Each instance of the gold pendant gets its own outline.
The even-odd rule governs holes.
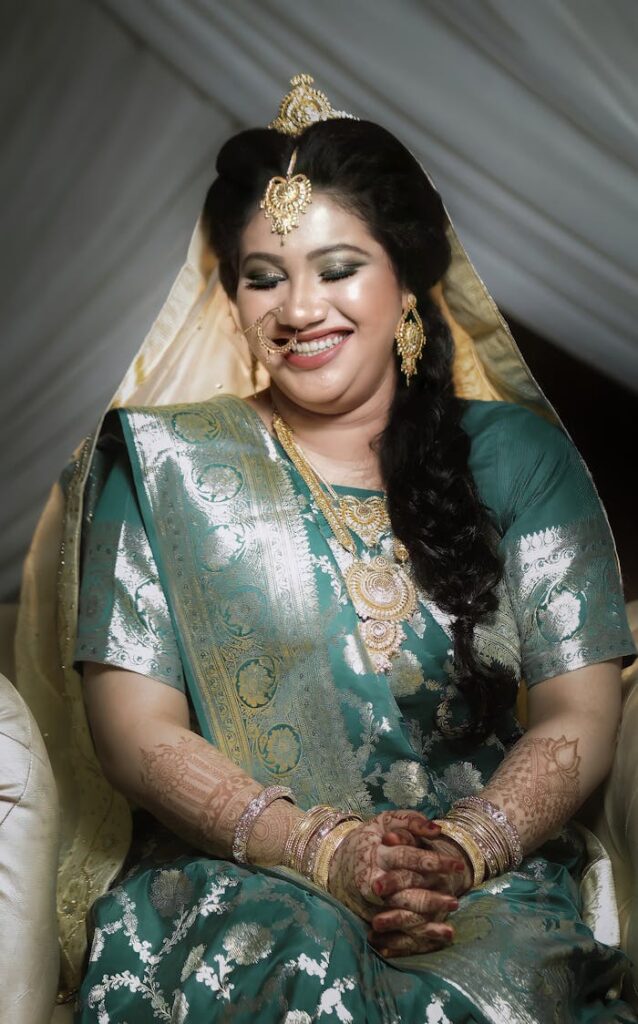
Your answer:
[[[391,524],[384,498],[375,496],[364,499],[359,499],[351,495],[347,495],[339,498],[339,506],[341,514],[350,529],[355,531],[367,547],[375,546],[384,534],[390,532]]]
[[[388,622],[406,619],[413,614],[417,606],[416,592],[413,583],[402,569],[381,555],[368,562],[354,561],[345,574],[346,584],[357,613],[361,618],[379,620]]]
[[[400,653],[401,647],[406,638],[405,632],[399,623],[369,619],[360,624],[360,632],[366,648],[377,673],[388,673],[391,669],[391,659]]]

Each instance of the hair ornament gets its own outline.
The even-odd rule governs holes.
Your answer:
[[[310,125],[316,122],[339,118],[359,119],[354,115],[346,112],[334,110],[325,93],[313,87],[314,78],[307,74],[297,74],[290,81],[291,89],[281,100],[277,117],[267,127],[294,137],[298,136]]]
[[[296,147],[291,157],[285,178],[280,176],[275,176],[270,179],[259,207],[264,210],[265,216],[272,221],[272,232],[280,235],[282,246],[285,237],[291,230],[299,225],[299,218],[305,212],[311,201],[312,195],[312,184],[306,175],[302,174],[293,175],[297,152]]]
[[[309,126],[316,122],[339,118],[357,119],[354,115],[334,110],[325,94],[313,86],[314,79],[308,74],[299,74],[290,79],[291,88],[281,101],[278,115],[267,127],[296,138]],[[280,235],[282,245],[287,234],[298,225],[301,214],[305,213],[312,197],[312,184],[305,174],[293,175],[297,152],[296,147],[292,154],[286,177],[275,176],[269,182],[259,206],[272,222],[272,232]]]

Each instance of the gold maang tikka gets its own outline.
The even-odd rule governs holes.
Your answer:
[[[301,173],[293,176],[293,172],[297,156],[296,147],[291,156],[285,179],[279,175],[270,179],[260,205],[268,219],[272,220],[272,232],[280,235],[282,246],[285,237],[291,230],[299,225],[299,218],[305,212],[311,201],[312,193],[312,185],[307,176]]]
[[[281,101],[277,116],[267,127],[296,138],[310,125],[317,122],[338,118],[357,119],[354,115],[333,109],[326,95],[321,91],[313,87],[313,78],[305,73],[291,78],[291,88]],[[259,206],[272,222],[272,231],[279,234],[283,246],[285,236],[299,224],[299,218],[307,209],[312,199],[312,185],[307,176],[301,173],[293,175],[297,154],[296,147],[292,154],[285,177],[275,176],[269,182]]]

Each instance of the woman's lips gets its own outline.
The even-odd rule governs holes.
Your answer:
[[[348,332],[345,337],[330,348],[314,353],[306,355],[298,352],[292,351],[283,356],[284,360],[290,365],[302,369],[311,370],[323,366],[337,356],[351,337],[353,332]]]

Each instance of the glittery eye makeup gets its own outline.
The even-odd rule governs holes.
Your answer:
[[[346,264],[325,268],[319,275],[321,280],[326,282],[340,280],[352,276],[364,264],[358,263]],[[257,273],[247,274],[247,280],[246,287],[250,289],[259,290],[272,289],[286,278],[280,276],[266,273],[261,274]]]

